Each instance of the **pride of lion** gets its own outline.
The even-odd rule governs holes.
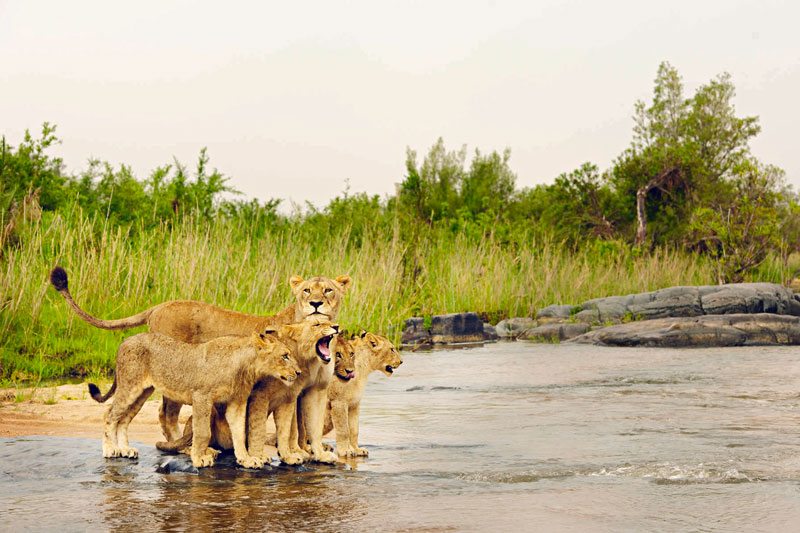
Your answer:
[[[368,374],[379,369],[389,376],[403,361],[389,339],[362,331],[358,336],[347,338],[335,323],[344,295],[353,283],[350,276],[302,278],[294,275],[288,280],[296,301],[273,316],[256,316],[225,309],[204,302],[185,300],[166,301],[125,319],[105,320],[90,315],[74,301],[69,291],[67,272],[56,266],[49,275],[52,284],[81,319],[101,329],[126,329],[146,325],[149,331],[126,338],[118,349],[114,384],[104,396],[95,384],[89,384],[90,395],[99,403],[115,397],[105,416],[102,450],[105,457],[137,457],[139,453],[128,445],[127,427],[155,389],[163,395],[158,417],[166,440],[155,445],[161,450],[188,453],[195,468],[211,466],[220,450],[232,449],[239,465],[257,469],[272,461],[265,451],[268,415],[273,415],[277,432],[277,448],[281,462],[294,465],[309,461],[333,463],[340,457],[367,456],[366,450],[358,446],[358,413]],[[192,405],[192,415],[181,434],[177,417],[183,404]],[[336,453],[321,438],[333,428],[336,433]]]

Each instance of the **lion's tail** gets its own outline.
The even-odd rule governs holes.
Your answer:
[[[89,392],[92,398],[99,403],[103,403],[109,399],[115,392],[117,385],[116,377],[111,388],[105,395],[102,395],[98,386],[93,383],[88,383]]]
[[[182,450],[191,446],[193,433],[192,428],[192,417],[190,416],[184,428],[184,432],[182,436],[176,440],[156,442],[155,447],[162,451],[173,453],[180,453]]]
[[[115,330],[122,329],[127,329],[143,325],[145,324],[153,308],[148,309],[136,315],[122,319],[110,320],[100,319],[89,314],[79,307],[70,294],[68,288],[68,277],[66,272],[61,266],[57,266],[50,272],[50,280],[55,289],[63,295],[68,304],[78,316],[91,325],[103,329]]]

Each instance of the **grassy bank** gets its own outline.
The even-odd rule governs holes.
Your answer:
[[[400,238],[400,228],[378,235],[365,231],[353,245],[347,234],[323,234],[307,225],[285,225],[255,238],[241,219],[222,219],[211,223],[187,217],[180,222],[140,231],[137,227],[108,226],[102,217],[88,216],[76,210],[66,213],[47,213],[41,221],[28,223],[15,246],[7,246],[0,261],[0,338],[0,378],[9,381],[46,379],[61,376],[103,375],[113,368],[117,344],[126,336],[143,329],[114,332],[91,328],[74,315],[48,281],[49,269],[60,263],[70,274],[70,289],[77,302],[93,315],[109,319],[127,316],[169,299],[196,299],[249,313],[270,314],[286,306],[292,299],[287,280],[295,273],[302,276],[350,274],[355,282],[343,305],[339,323],[352,330],[362,327],[397,337],[402,320],[413,315],[471,311],[483,312],[494,321],[505,316],[532,316],[537,309],[553,303],[576,303],[590,298],[651,290],[674,285],[712,283],[713,275],[706,259],[684,253],[661,250],[639,255],[626,246],[599,242],[576,251],[550,239],[522,235],[514,242],[499,243],[492,237],[476,239],[460,234],[431,232],[408,243]]]

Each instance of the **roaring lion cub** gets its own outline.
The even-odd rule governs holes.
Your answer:
[[[368,456],[368,450],[358,447],[359,415],[360,403],[364,393],[368,375],[375,370],[380,370],[389,376],[403,362],[395,347],[387,338],[362,331],[359,337],[351,341],[355,352],[355,372],[346,372],[346,362],[343,360],[343,369],[335,373],[337,379],[331,382],[327,392],[328,400],[324,433],[328,433],[331,429],[335,429],[336,434],[337,452],[339,456]]]
[[[267,327],[300,322],[304,320],[324,320],[335,321],[344,295],[352,283],[351,278],[345,274],[334,279],[323,277],[313,277],[307,280],[295,275],[290,278],[289,283],[296,301],[275,315],[267,316],[250,315],[218,307],[204,302],[185,300],[177,300],[161,303],[131,317],[113,320],[103,320],[90,315],[78,306],[69,293],[67,272],[58,265],[51,271],[50,280],[55,289],[60,292],[77,315],[93,326],[104,329],[127,329],[147,324],[149,332],[159,333],[180,341],[196,344],[227,335],[249,336],[253,331],[264,331]],[[180,434],[178,420],[181,404],[165,399],[159,411],[159,418],[164,435],[169,441],[178,439]]]
[[[333,370],[331,362],[331,342],[338,329],[337,325],[326,322],[316,323],[305,321],[299,324],[285,325],[277,328],[278,339],[287,345],[297,358],[302,374],[288,388],[270,379],[259,381],[253,388],[247,409],[247,438],[249,455],[268,462],[272,459],[263,454],[266,438],[266,422],[270,413],[274,413],[278,435],[277,446],[281,460],[288,464],[299,464],[311,458],[326,462],[334,462],[336,457],[322,449],[321,438],[324,405],[318,406],[309,400],[314,397],[304,393],[330,381]],[[312,439],[317,454],[309,454],[298,446],[297,411],[302,413],[306,420],[316,421],[318,428]],[[217,413],[212,428],[214,441],[224,448],[231,447],[226,413]],[[182,437],[157,444],[158,448],[165,451],[180,451],[193,442],[193,425],[187,424]]]
[[[223,337],[198,345],[187,344],[156,333],[140,333],[124,340],[118,349],[114,384],[106,395],[102,395],[95,384],[89,383],[89,392],[95,400],[102,403],[116,392],[114,400],[106,413],[102,448],[104,457],[138,457],[138,451],[129,447],[127,433],[129,424],[155,389],[159,389],[165,396],[193,406],[193,442],[190,456],[193,464],[197,468],[214,465],[214,453],[208,449],[211,433],[211,413],[214,403],[227,403],[226,415],[230,426],[237,463],[248,468],[259,468],[264,465],[262,460],[247,453],[245,442],[245,429],[247,401],[254,384],[263,378],[274,377],[276,383],[285,388],[291,387],[302,371],[287,346],[278,340],[272,332],[260,334],[254,332],[251,337]]]

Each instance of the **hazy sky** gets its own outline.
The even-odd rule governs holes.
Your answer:
[[[631,141],[634,101],[649,99],[659,62],[669,60],[683,76],[687,96],[721,72],[729,72],[737,89],[735,104],[739,116],[760,115],[762,132],[752,145],[756,157],[786,169],[788,181],[800,190],[800,150],[798,146],[800,78],[800,2],[777,1],[501,1],[213,2],[141,1],[133,2],[0,1],[0,131],[13,146],[19,143],[26,128],[37,134],[44,120],[56,124],[63,144],[52,152],[63,157],[70,172],[85,168],[88,157],[129,164],[139,178],[176,157],[192,167],[201,148],[207,145],[212,165],[233,179],[230,183],[249,196],[313,202],[320,206],[342,191],[348,178],[352,192],[390,193],[403,177],[406,146],[423,155],[440,135],[451,150],[467,144],[470,152],[512,149],[511,164],[519,187],[545,183],[589,160],[605,170]]]

